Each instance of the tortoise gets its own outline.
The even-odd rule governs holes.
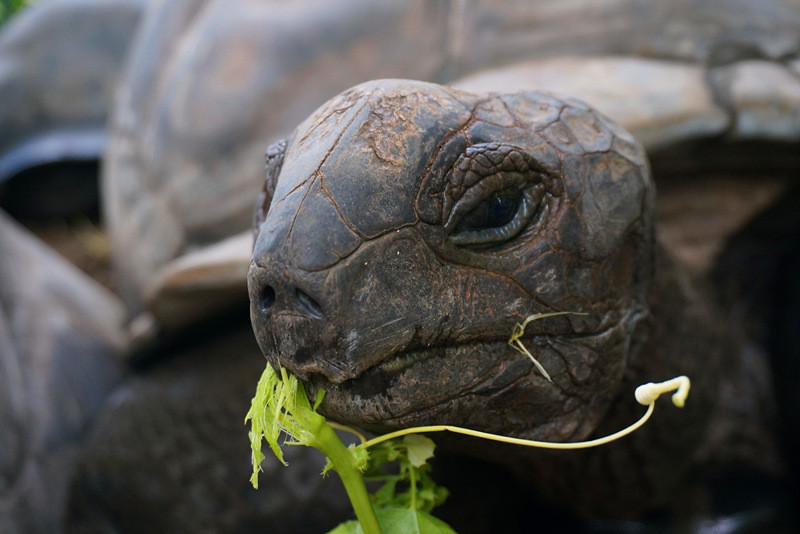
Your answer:
[[[514,471],[546,487],[546,497],[589,517],[634,517],[674,502],[676,486],[689,486],[701,465],[716,476],[731,466],[748,466],[768,476],[779,476],[783,464],[776,447],[768,368],[764,354],[749,344],[739,321],[725,325],[717,303],[698,285],[709,272],[709,256],[675,241],[654,242],[654,188],[643,148],[629,133],[579,100],[532,92],[482,96],[421,82],[386,80],[355,87],[332,100],[299,126],[291,138],[268,149],[267,178],[256,211],[257,238],[250,277],[251,312],[259,343],[268,356],[328,393],[322,408],[333,418],[377,430],[435,420],[511,434],[561,441],[608,433],[636,419],[630,392],[639,383],[687,373],[696,384],[685,413],[661,413],[642,433],[598,451],[563,455],[503,452],[497,456],[514,460]],[[179,377],[210,357],[205,356],[174,365],[126,395],[131,400],[108,414],[100,425],[102,440],[87,448],[88,467],[101,473],[119,464],[114,452],[104,448],[109,421],[133,420],[131,433],[151,426],[140,417],[168,398],[176,403],[166,420],[174,421],[185,401],[186,378]],[[505,344],[511,325],[528,313],[556,309],[590,313],[540,322],[530,341],[556,384],[551,384]],[[176,263],[173,275],[195,281],[220,259],[208,250]],[[254,368],[231,359],[227,390],[241,394],[241,370]],[[217,382],[225,366],[207,374],[207,363],[189,373]],[[191,378],[192,399],[207,398]],[[501,193],[488,209],[481,194]],[[481,191],[479,176],[494,186]],[[226,257],[240,262],[239,251]],[[465,445],[443,442],[448,449]]]
[[[381,432],[404,427],[446,424],[536,440],[577,441],[610,433],[634,419],[629,400],[636,385],[687,373],[695,381],[695,395],[684,413],[664,413],[648,428],[622,442],[578,454],[503,451],[499,456],[525,474],[546,498],[589,517],[635,518],[674,500],[677,486],[690,484],[689,473],[700,465],[722,469],[731,464],[775,474],[779,468],[771,432],[765,361],[743,350],[741,337],[723,328],[712,305],[686,287],[686,276],[668,248],[654,240],[654,187],[643,148],[629,133],[581,101],[535,92],[474,94],[421,82],[381,80],[356,86],[329,101],[297,128],[289,139],[268,149],[267,179],[255,213],[256,239],[248,277],[252,324],[261,349],[272,366],[283,366],[301,378],[312,396],[321,388],[327,393],[319,409],[334,420]],[[507,343],[512,325],[529,314],[581,311],[537,323],[525,336],[536,359],[549,371],[552,381]],[[760,401],[742,407],[739,398]]]
[[[715,414],[697,414],[714,402],[714,388],[695,388],[687,413],[659,415],[652,423],[661,443],[681,451],[690,446],[666,431],[675,427],[689,435],[709,416],[719,421],[717,445],[733,432],[753,439],[732,454],[773,475],[780,468],[772,434],[760,428],[772,425],[769,374],[762,348],[777,354],[792,354],[790,327],[797,300],[787,285],[796,262],[796,193],[789,192],[797,170],[797,26],[800,12],[792,3],[740,4],[715,11],[690,1],[655,7],[644,2],[622,11],[609,4],[588,15],[600,28],[599,33],[574,32],[576,19],[539,2],[534,18],[526,5],[504,6],[488,1],[452,4],[449,23],[414,3],[423,40],[432,37],[427,32],[447,26],[446,51],[431,47],[438,63],[422,74],[410,74],[407,62],[394,69],[388,59],[380,72],[356,71],[341,79],[327,71],[313,82],[330,94],[364,78],[387,75],[443,81],[473,92],[549,89],[578,96],[623,125],[644,143],[657,185],[658,259],[655,289],[668,292],[671,309],[656,311],[640,325],[668,343],[708,345],[709,362],[686,355],[686,368],[697,365],[717,366],[731,358],[752,383],[749,391],[740,394],[724,379],[726,400]],[[251,204],[261,186],[257,169],[245,185],[228,186],[225,169],[255,168],[253,149],[285,136],[292,116],[296,125],[318,103],[300,93],[280,97],[282,124],[260,129],[254,142],[248,121],[239,132],[248,139],[245,150],[232,149],[221,156],[224,165],[198,164],[228,146],[236,125],[191,136],[197,128],[171,128],[171,119],[190,116],[186,113],[158,114],[181,103],[202,111],[226,100],[224,94],[185,91],[204,64],[193,55],[199,48],[180,45],[183,39],[214,42],[215,53],[224,54],[224,36],[235,32],[237,15],[213,2],[163,5],[144,30],[116,112],[116,132],[105,173],[106,203],[120,271],[129,278],[128,305],[133,314],[147,306],[165,329],[211,317],[213,322],[179,340],[179,355],[164,370],[145,367],[139,380],[129,385],[96,426],[74,484],[73,519],[79,522],[92,514],[115,523],[148,509],[166,525],[163,504],[149,494],[178,495],[189,474],[216,458],[214,476],[193,478],[192,498],[176,501],[201,521],[196,528],[232,528],[241,503],[272,502],[273,495],[243,494],[214,501],[214,489],[231,482],[232,449],[221,442],[237,438],[207,430],[196,445],[189,438],[195,430],[180,420],[197,406],[205,383],[232,384],[219,398],[237,394],[246,410],[238,373],[259,368],[261,362],[242,365],[238,358],[253,358],[258,349],[231,342],[231,352],[220,342],[217,365],[194,368],[193,359],[209,339],[239,336],[216,331],[221,306],[248,300],[244,281],[252,243],[249,231],[221,242],[247,226]],[[652,488],[653,502],[670,500],[668,487],[691,470],[685,462],[676,468],[617,470],[618,481],[645,484],[647,477],[667,476]],[[592,515],[629,516],[648,508],[633,491],[614,505],[586,490],[577,509]],[[786,357],[772,362],[782,418],[797,417],[791,406],[797,379]],[[268,99],[281,80],[294,79],[298,87],[306,70],[293,71],[288,61],[254,99],[269,117]],[[177,440],[195,455],[169,458],[170,469],[152,468],[163,461],[156,436]],[[202,206],[231,191],[239,207],[221,223]],[[586,457],[575,456],[552,481],[554,498],[569,492],[567,484]],[[538,58],[520,66],[456,81],[454,77],[515,59]],[[257,49],[263,57],[273,58],[276,48],[294,50],[299,33]],[[637,414],[624,398],[607,409],[621,421],[630,422]],[[539,328],[591,327],[588,317],[569,316]],[[172,206],[176,198],[190,218],[174,223],[175,210],[166,209],[169,225],[151,210]],[[121,438],[113,451],[107,447],[108,436],[152,435],[153,444]],[[325,303],[308,292],[296,295],[309,314]],[[767,262],[769,283],[759,284],[754,259]],[[143,50],[169,48],[170,61],[158,62]],[[790,313],[780,312],[772,284],[788,289],[780,294]],[[326,27],[331,19],[307,14],[312,28]],[[345,48],[333,54],[350,68],[349,52],[360,48]],[[604,418],[595,432],[618,428],[612,418]],[[165,181],[175,168],[192,180]],[[630,21],[634,32],[620,32],[617,20]],[[214,502],[226,502],[227,516],[214,512]],[[317,47],[303,59],[328,58]],[[270,169],[275,169],[281,150],[271,150]],[[515,39],[498,38],[527,24]],[[254,19],[258,8],[247,2],[246,14]],[[564,440],[584,430],[564,428]],[[719,465],[733,465],[735,458],[717,457]],[[120,476],[120,468],[138,473],[138,477]],[[131,109],[149,109],[153,112],[131,116]],[[230,405],[207,417],[222,418]],[[626,380],[634,381],[635,370],[627,369]],[[199,501],[210,513],[191,507]],[[601,129],[618,130],[603,120]],[[250,511],[240,521],[255,521]],[[163,31],[182,28],[166,38]],[[180,529],[179,514],[170,519]],[[231,319],[240,328],[244,317]],[[595,477],[594,488],[606,482]],[[704,374],[700,381],[718,380]]]
[[[0,261],[0,305],[0,532],[57,532],[64,523],[69,485],[88,425],[105,405],[108,395],[124,379],[125,363],[117,357],[127,341],[123,327],[124,306],[118,298],[69,263],[0,211],[0,247],[3,251]]]
[[[35,218],[66,216],[97,211],[99,162],[108,138],[106,122],[123,61],[145,7],[145,0],[70,0],[34,2],[10,19],[0,35],[0,100],[4,103],[0,112],[0,206],[18,217]]]

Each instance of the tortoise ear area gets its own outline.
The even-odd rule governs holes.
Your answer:
[[[264,222],[272,200],[284,160],[288,141],[286,138],[272,144],[267,148],[266,153],[265,180],[255,208],[253,222],[254,244],[258,237],[262,223]]]

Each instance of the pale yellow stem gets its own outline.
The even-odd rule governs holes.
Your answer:
[[[530,440],[515,438],[447,425],[436,425],[410,428],[386,434],[362,443],[360,447],[367,448],[382,442],[409,434],[446,431],[506,443],[532,447],[561,450],[590,448],[608,443],[625,436],[641,427],[650,417],[653,412],[655,401],[661,394],[678,389],[672,398],[674,405],[682,408],[691,385],[687,376],[682,376],[660,383],[648,383],[637,388],[635,395],[639,403],[648,405],[647,411],[639,420],[628,427],[610,435],[592,440],[572,443],[561,443]]]
[[[365,443],[367,440],[365,435],[356,429],[352,427],[331,421],[327,421],[330,426],[335,429],[345,431],[350,433],[356,436],[360,440],[361,444]]]
[[[512,331],[512,335],[509,339],[509,345],[519,352],[527,356],[534,364],[540,372],[548,381],[553,382],[549,374],[541,364],[528,350],[524,345],[521,340],[527,326],[530,322],[541,319],[555,316],[566,315],[586,315],[588,313],[563,311],[561,312],[541,313],[530,315],[521,323],[516,323]]]

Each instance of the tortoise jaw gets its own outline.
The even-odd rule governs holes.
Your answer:
[[[430,346],[411,345],[369,366],[352,378],[335,383],[321,374],[312,374],[307,382],[309,394],[314,395],[320,390],[327,391],[320,410],[326,417],[376,431],[385,431],[402,427],[435,424],[452,424],[493,431],[502,426],[502,417],[498,417],[495,406],[504,405],[512,418],[519,417],[518,410],[530,414],[529,418],[537,424],[544,424],[552,417],[561,416],[568,398],[576,398],[595,381],[604,381],[606,374],[593,372],[599,368],[617,377],[624,366],[624,352],[628,346],[626,340],[643,315],[634,310],[601,314],[602,320],[591,328],[572,329],[569,334],[542,327],[525,335],[527,348],[552,376],[554,383],[542,376],[529,359],[512,348],[506,337]]]
[[[365,375],[380,373],[388,376],[395,375],[410,367],[435,357],[444,355],[446,347],[428,347],[420,349],[399,351],[361,370],[345,364],[343,359],[330,357],[324,365],[317,365],[311,364],[302,368],[293,365],[287,362],[284,366],[304,382],[320,383],[326,382],[335,387],[345,384],[350,384],[356,381],[362,380]],[[276,362],[279,366],[282,362],[278,358]]]
[[[339,382],[319,373],[311,374],[306,381],[309,394],[313,396],[320,389],[327,391],[320,410],[330,418],[367,427],[423,411],[432,406],[444,403],[467,392],[483,388],[486,383],[495,381],[502,373],[503,368],[513,361],[522,364],[512,379],[516,379],[530,371],[530,364],[519,357],[508,345],[507,340],[494,340],[467,344],[429,347],[399,352],[370,367],[356,376]]]

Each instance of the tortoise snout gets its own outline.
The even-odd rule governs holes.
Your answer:
[[[261,288],[257,290],[257,297],[254,301],[256,308],[256,312],[263,315],[284,311],[291,313],[298,313],[314,319],[323,319],[323,313],[321,305],[311,296],[305,291],[296,287],[281,288],[282,297],[280,305],[278,302],[278,291],[276,291],[275,286],[270,284],[264,284]]]
[[[326,334],[331,327],[326,312],[331,306],[318,289],[314,289],[313,282],[299,280],[287,274],[288,270],[280,266],[263,267],[252,265],[248,277],[251,306],[251,320],[256,337],[262,351],[273,364],[279,363],[303,378],[314,372],[325,373],[323,355],[330,335]]]
[[[251,317],[256,334],[260,336],[262,330],[266,328],[274,328],[275,319],[282,316],[284,321],[295,318],[299,321],[320,324],[325,322],[325,300],[320,290],[314,288],[312,282],[299,280],[287,274],[288,270],[280,266],[265,268],[253,265],[248,276],[248,285],[251,303]]]

